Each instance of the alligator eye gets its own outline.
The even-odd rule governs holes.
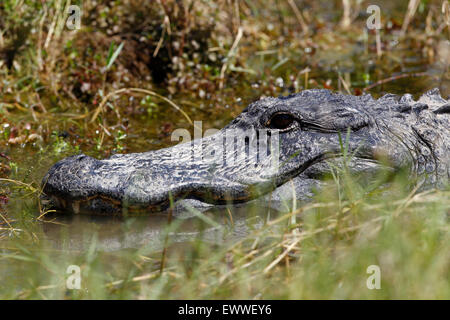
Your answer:
[[[279,113],[272,116],[272,118],[266,123],[269,128],[282,130],[288,128],[292,125],[295,120],[295,118],[291,115],[287,113]]]

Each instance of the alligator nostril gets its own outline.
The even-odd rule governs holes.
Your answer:
[[[83,154],[78,155],[75,159],[75,160],[80,161],[85,160],[83,159],[87,158],[87,156]]]

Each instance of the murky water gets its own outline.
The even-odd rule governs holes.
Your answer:
[[[263,226],[269,214],[267,208],[253,204],[231,208],[234,212],[229,213],[230,208],[215,208],[202,213],[194,213],[184,212],[176,214],[169,219],[169,214],[157,214],[142,216],[122,218],[116,218],[96,216],[74,215],[70,216],[46,217],[47,222],[42,224],[42,230],[48,245],[55,249],[60,249],[82,251],[86,250],[92,245],[92,235],[95,235],[96,247],[103,251],[112,251],[124,249],[132,249],[145,247],[157,251],[161,250],[167,242],[169,236],[171,246],[197,239],[218,245],[223,245],[224,241],[233,241],[238,240],[248,235],[251,230]],[[280,213],[275,210],[272,210],[272,218]]]

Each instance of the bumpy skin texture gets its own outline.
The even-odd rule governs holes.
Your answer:
[[[325,90],[307,90],[285,97],[262,99],[251,104],[235,119],[223,129],[213,135],[169,148],[137,154],[118,154],[104,160],[98,160],[81,154],[61,160],[52,167],[43,179],[44,191],[56,207],[75,212],[108,214],[132,211],[160,211],[179,199],[196,199],[204,203],[217,204],[245,202],[273,192],[275,200],[294,189],[299,199],[310,193],[312,187],[320,184],[319,178],[330,170],[329,163],[342,156],[339,135],[344,140],[349,129],[348,150],[353,156],[349,168],[357,172],[372,171],[380,166],[379,157],[387,158],[393,169],[407,166],[411,168],[411,174],[419,175],[427,186],[439,186],[448,183],[450,175],[450,103],[435,89],[424,94],[415,102],[410,94],[400,96],[388,94],[376,100],[369,95],[357,96],[345,95]],[[254,143],[253,136],[233,149],[224,149],[224,141],[241,140],[248,134],[249,130],[259,130],[256,147],[269,146],[270,151],[263,156],[257,155],[257,164],[249,160],[249,143]],[[281,130],[273,127],[273,118],[280,115],[288,119],[289,126]],[[272,146],[269,138],[278,135],[278,145]],[[229,138],[230,130],[234,135]]]

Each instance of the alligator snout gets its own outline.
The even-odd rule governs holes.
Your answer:
[[[83,154],[66,158],[56,163],[49,171],[43,179],[43,192],[51,201],[56,207],[77,213],[81,211],[88,211],[88,207],[95,208],[95,212],[112,212],[117,210],[114,205],[113,199],[120,199],[122,186],[117,176],[110,179],[106,176],[102,176],[104,163],[101,161]]]
[[[52,194],[64,197],[70,196],[75,199],[88,197],[90,194],[90,190],[93,189],[92,182],[93,181],[92,176],[95,175],[95,170],[99,161],[83,154],[82,154],[66,158],[56,163],[49,171],[43,179],[44,191],[47,194]]]

